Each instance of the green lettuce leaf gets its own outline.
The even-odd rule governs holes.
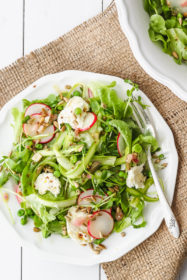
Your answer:
[[[16,144],[18,142],[19,138],[21,135],[22,129],[22,125],[23,113],[21,112],[16,108],[12,108],[12,113],[14,120],[14,124],[12,126],[14,130],[15,140]]]
[[[131,151],[132,141],[132,130],[126,122],[121,120],[113,120],[109,122],[110,125],[116,127],[117,129],[120,133],[124,139],[126,144],[129,149],[129,153]]]

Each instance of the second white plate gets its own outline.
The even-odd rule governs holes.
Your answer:
[[[173,93],[183,100],[187,102],[187,65],[179,65],[174,62],[173,58],[166,54],[162,52],[161,48],[160,48],[150,40],[148,33],[149,23],[149,16],[144,10],[143,4],[143,0],[116,0],[116,4],[117,6],[119,19],[121,27],[128,39],[133,53],[136,59],[145,71],[156,80],[168,87]]]

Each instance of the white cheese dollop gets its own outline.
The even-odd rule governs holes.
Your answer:
[[[78,96],[74,96],[68,101],[65,107],[60,113],[58,117],[58,123],[59,127],[60,127],[62,123],[67,123],[74,129],[83,129],[85,126],[85,120],[87,116],[87,113],[89,109],[89,104],[82,98]],[[75,111],[76,108],[80,108],[82,109],[82,113],[79,115],[75,115],[74,111]]]
[[[138,188],[142,188],[144,187],[144,183],[146,178],[145,177],[142,173],[143,169],[143,164],[141,165],[132,167],[128,172],[128,176],[126,182],[127,186],[130,188],[135,187],[136,189]]]
[[[67,213],[68,218],[66,218],[67,224],[67,232],[71,239],[79,243],[80,244],[87,244],[92,242],[93,240],[93,239],[88,233],[87,227],[87,223],[90,217],[90,215],[89,214],[77,209],[78,208],[74,206],[69,209],[68,214]]]
[[[57,178],[52,174],[54,173],[41,173],[37,178],[35,182],[35,189],[38,190],[39,194],[43,195],[44,194],[48,191],[49,191],[55,196],[57,196],[60,192],[61,184],[58,178]]]

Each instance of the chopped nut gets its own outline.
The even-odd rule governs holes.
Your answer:
[[[33,230],[35,232],[40,232],[41,231],[40,228],[36,227],[34,227]]]
[[[90,174],[91,173],[94,173],[99,167],[100,166],[100,162],[94,161],[89,169]]]
[[[172,54],[174,58],[178,59],[178,54],[174,51],[173,50]]]
[[[160,163],[160,159],[159,158],[154,161],[156,163]]]
[[[67,89],[71,89],[71,85],[66,85],[65,88]]]
[[[44,119],[45,123],[49,123],[50,119],[50,116],[46,116]]]
[[[126,236],[126,233],[125,232],[121,232],[121,236],[124,237]]]
[[[118,221],[122,220],[123,216],[124,216],[122,211],[120,207],[117,207],[115,217],[117,221]]]
[[[69,100],[68,98],[64,97],[65,102],[67,103]]]
[[[48,115],[47,111],[43,108],[42,109],[41,115],[44,116],[44,117]]]
[[[100,254],[100,250],[93,250],[95,254]]]
[[[90,243],[88,244],[91,249],[95,248],[94,247],[93,243]]]
[[[43,132],[45,128],[44,125],[42,125],[38,128],[37,133],[39,133],[39,134]]]
[[[164,168],[168,166],[168,163],[164,163],[160,165],[163,167],[161,168]]]
[[[56,128],[59,128],[58,122],[56,121],[54,121],[53,124]]]
[[[61,131],[64,132],[66,128],[66,126],[64,124],[61,128]]]
[[[127,171],[130,170],[130,163],[126,163],[126,169]]]
[[[104,249],[106,249],[106,246],[102,244],[99,244],[98,247]]]
[[[103,236],[101,232],[99,232],[99,237],[102,238],[103,238]]]
[[[114,185],[114,189],[117,193],[119,191],[119,187],[116,185],[115,187]]]

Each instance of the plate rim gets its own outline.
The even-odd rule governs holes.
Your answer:
[[[33,243],[31,243],[23,238],[16,230],[14,226],[12,226],[2,212],[0,210],[0,215],[6,223],[10,230],[16,234],[21,244],[28,247],[33,249],[38,252],[42,256],[53,261],[61,262],[65,263],[85,266],[94,265],[101,263],[113,261],[119,258],[133,249],[143,242],[157,231],[163,221],[163,217],[161,216],[158,222],[155,226],[151,228],[151,235],[149,230],[146,232],[144,237],[137,243],[129,248],[125,253],[121,251],[113,255],[107,255],[107,257],[100,258],[98,259],[94,258],[90,259],[83,259],[87,261],[83,263],[83,261],[80,257],[80,260],[75,257],[69,257],[60,255],[56,253],[51,253],[44,251]],[[6,115],[15,103],[21,101],[22,97],[28,95],[34,90],[33,85],[37,84],[37,87],[42,85],[49,81],[54,79],[63,78],[67,74],[76,75],[74,74],[94,75],[98,75],[104,78],[109,78],[114,80],[123,81],[123,79],[115,76],[91,72],[76,70],[66,70],[58,73],[46,75],[35,81],[30,85],[11,99],[4,105],[0,111],[0,123],[2,123]],[[174,184],[172,200],[173,200],[174,196],[176,180],[178,169],[178,155],[175,143],[173,134],[170,128],[162,116],[158,111],[149,98],[141,91],[140,91],[143,96],[147,99],[151,105],[155,109],[162,119],[162,120],[167,126],[174,149],[175,148],[173,152],[175,157],[176,163],[176,167],[175,171],[173,175],[174,179],[173,185]]]
[[[181,88],[181,86],[174,81],[168,77],[163,75],[151,65],[141,50],[141,48],[137,37],[128,19],[128,10],[126,5],[125,0],[116,0],[116,4],[120,25],[128,40],[132,51],[135,58],[144,70],[146,72],[154,79],[161,83],[162,84],[168,87],[176,96],[184,101],[187,101],[187,95],[185,91]]]

